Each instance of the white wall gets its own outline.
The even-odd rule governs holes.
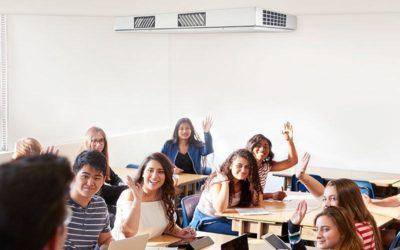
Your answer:
[[[182,34],[177,35],[116,33],[112,31],[113,19],[106,17],[77,17],[10,15],[9,20],[10,104],[10,146],[19,137],[34,136],[45,143],[64,143],[79,140],[87,128],[93,124],[103,127],[111,137],[138,131],[165,131],[146,148],[136,148],[144,153],[150,148],[158,149],[170,134],[164,128],[171,128],[179,117],[190,116],[199,130],[202,117],[211,112],[215,117],[214,138],[216,151],[214,164],[218,164],[231,150],[244,146],[248,138],[255,133],[263,133],[271,138],[278,159],[286,155],[286,147],[279,132],[284,121],[289,120],[294,124],[296,144],[301,152],[308,150],[313,156],[313,164],[318,166],[396,172],[400,156],[399,138],[396,133],[400,120],[396,115],[399,99],[400,34],[396,31],[400,25],[400,14],[382,14],[334,15],[299,15],[298,31],[292,33]],[[142,136],[136,144],[146,145],[146,140]]]

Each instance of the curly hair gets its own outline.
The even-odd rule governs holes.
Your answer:
[[[237,207],[247,207],[251,205],[258,205],[259,196],[262,191],[258,173],[258,168],[256,160],[253,155],[249,150],[245,149],[239,149],[230,154],[229,156],[220,167],[220,171],[228,177],[229,183],[229,205],[231,206],[234,193],[234,176],[232,175],[231,166],[234,160],[241,157],[247,160],[250,167],[249,177],[245,180],[240,180],[241,188],[241,194],[240,201]],[[204,187],[210,186],[211,180],[218,174],[215,172],[208,177],[205,184]]]
[[[270,140],[263,135],[261,134],[256,134],[248,140],[246,147],[250,152],[253,152],[253,149],[260,146],[261,141],[265,140],[268,143],[269,147],[269,153],[267,157],[262,161],[266,163],[271,163],[274,157],[274,153],[272,151],[272,144]]]
[[[134,180],[136,183],[143,184],[143,175],[147,165],[151,160],[157,161],[163,168],[165,175],[165,180],[164,184],[160,187],[161,197],[162,203],[163,201],[164,210],[169,222],[168,225],[168,229],[170,230],[175,226],[174,217],[174,204],[173,202],[175,198],[175,191],[173,179],[173,165],[169,159],[163,154],[157,152],[150,155],[146,157],[139,167],[138,172]]]

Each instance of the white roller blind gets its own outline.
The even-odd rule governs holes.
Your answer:
[[[7,150],[7,134],[8,112],[8,103],[7,82],[7,40],[6,33],[7,35],[6,24],[7,20],[5,15],[0,15],[0,151],[4,151]]]

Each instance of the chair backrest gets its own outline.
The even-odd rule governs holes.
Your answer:
[[[375,198],[375,194],[373,185],[368,181],[364,181],[354,180],[354,181],[360,189],[361,193],[364,194],[368,195],[371,198]]]
[[[297,179],[295,175],[292,176],[291,187],[291,191],[309,192],[305,186]],[[321,176],[312,174],[310,176],[317,180],[319,182],[323,185],[325,186],[325,181]]]
[[[191,221],[193,217],[193,214],[197,205],[199,202],[200,198],[200,194],[196,194],[188,196],[182,198],[181,200],[182,214],[182,227],[187,227]]]
[[[391,250],[400,249],[400,231],[393,240],[389,248],[389,250]]]

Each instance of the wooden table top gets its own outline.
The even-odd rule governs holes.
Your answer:
[[[387,173],[379,172],[375,172],[343,169],[329,168],[313,167],[309,166],[307,170],[307,174],[314,174],[319,175],[323,178],[329,180],[333,179],[346,178],[354,180],[363,180],[368,181],[375,184],[375,185],[380,186],[386,187],[400,181],[400,174]],[[295,174],[296,168],[291,168],[286,170],[278,172],[273,172],[274,176],[286,177],[290,177]]]
[[[259,206],[271,212],[271,214],[261,215],[247,215],[238,213],[236,209],[229,209],[220,215],[230,218],[241,219],[241,220],[258,222],[271,223],[269,224],[282,223],[287,222],[297,207],[298,203],[303,199],[307,200],[308,209],[307,213],[304,219],[301,224],[303,226],[314,227],[314,219],[317,214],[322,211],[322,206],[321,201],[315,198],[308,193],[294,192],[287,192],[289,200],[281,201],[266,200]],[[376,214],[372,213],[379,227],[393,220],[393,218],[386,216]]]
[[[200,175],[183,173],[182,174],[176,175],[173,176],[178,176],[178,186],[182,186],[191,184],[196,183],[207,178],[209,176],[205,175]],[[112,169],[115,173],[121,177],[125,177],[128,175],[134,176],[138,170],[137,169],[129,168],[116,167]]]

